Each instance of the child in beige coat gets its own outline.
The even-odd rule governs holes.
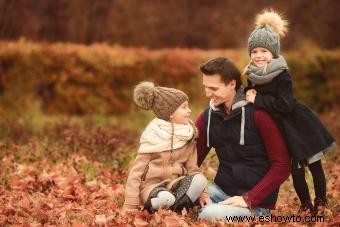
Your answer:
[[[140,146],[135,160],[128,176],[125,189],[125,201],[123,206],[123,210],[135,210],[142,207],[150,212],[163,208],[179,212],[185,207],[190,208],[198,199],[202,206],[207,203],[211,202],[209,196],[205,190],[207,181],[203,174],[201,174],[197,164],[196,140],[197,131],[190,118],[191,111],[188,105],[188,96],[183,92],[173,88],[159,87],[150,82],[141,82],[134,90],[134,100],[137,105],[144,109],[152,109],[156,116],[148,125],[142,134],[140,141]]]

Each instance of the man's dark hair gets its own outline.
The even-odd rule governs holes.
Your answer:
[[[201,72],[206,75],[210,75],[219,74],[221,77],[222,81],[227,85],[230,81],[234,80],[236,81],[236,85],[235,89],[238,90],[238,89],[241,85],[241,73],[232,61],[226,58],[222,57],[218,57],[216,58],[208,61],[202,65],[200,67]]]

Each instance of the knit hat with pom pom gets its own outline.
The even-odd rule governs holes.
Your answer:
[[[274,58],[278,58],[280,51],[280,36],[283,37],[287,31],[287,26],[288,24],[286,20],[283,20],[279,14],[272,10],[265,10],[262,14],[257,15],[255,23],[256,27],[255,28],[248,39],[248,51],[250,56],[252,50],[257,47],[262,47],[267,49],[273,54]]]
[[[152,109],[157,117],[164,120],[169,121],[170,117],[182,103],[189,100],[188,96],[183,92],[179,90],[172,88],[162,87],[156,86],[151,82],[142,82],[136,86],[134,90],[134,102],[140,107],[147,110]]]

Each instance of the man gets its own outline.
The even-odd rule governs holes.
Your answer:
[[[270,209],[274,209],[277,200],[279,187],[288,177],[290,173],[290,159],[285,142],[279,129],[268,113],[259,109],[254,109],[252,104],[247,104],[241,83],[240,72],[232,62],[226,58],[219,57],[203,64],[200,69],[203,74],[203,83],[206,95],[210,99],[210,106],[198,117],[196,124],[199,130],[199,138],[197,143],[198,155],[198,165],[201,165],[211,148],[215,149],[219,162],[218,170],[213,183],[208,190],[213,204],[209,204],[203,208],[199,215],[199,219],[205,219],[209,221],[216,219],[224,219],[228,216],[270,215]]]

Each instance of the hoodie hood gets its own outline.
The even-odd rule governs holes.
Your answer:
[[[244,139],[245,119],[245,106],[249,104],[247,102],[245,99],[244,88],[241,86],[237,91],[235,96],[233,100],[233,102],[231,110],[234,111],[240,108],[241,108],[241,115],[240,140],[240,145],[244,145]],[[210,147],[210,130],[211,112],[214,111],[224,111],[223,103],[217,106],[216,107],[213,103],[211,99],[209,105],[210,106],[208,114],[207,134],[207,147]]]
[[[231,110],[233,111],[237,109],[247,105],[246,97],[244,93],[244,88],[241,86],[237,91],[235,97],[234,97]],[[213,104],[212,100],[210,100],[209,105],[210,109],[211,109],[214,111],[224,111],[223,103],[217,106]]]

